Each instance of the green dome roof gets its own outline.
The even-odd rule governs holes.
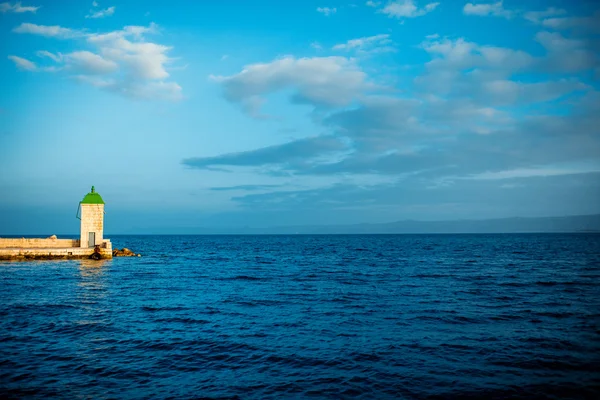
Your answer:
[[[101,196],[96,192],[95,191],[94,186],[92,186],[91,191],[90,193],[86,194],[82,201],[79,203],[84,204],[105,204]]]

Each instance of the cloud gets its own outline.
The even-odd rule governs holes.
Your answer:
[[[479,4],[467,3],[463,8],[463,13],[466,15],[489,16],[495,16],[507,18],[511,18],[514,14],[513,12],[508,10],[504,9],[502,0],[494,3],[483,3]]]
[[[132,41],[120,36],[115,37],[111,36],[102,35],[100,36],[91,37],[87,40],[99,47],[100,52],[104,58],[117,62],[129,71],[130,74],[137,79],[163,79],[170,76],[166,69],[166,65],[170,60],[167,54],[171,49],[171,47],[150,42],[140,41]]]
[[[378,1],[377,2],[369,0],[370,1],[365,2],[366,6],[371,7],[377,7],[382,3]]]
[[[230,153],[218,156],[210,157],[200,157],[184,159],[182,163],[189,167],[199,169],[206,169],[210,167],[221,166],[235,166],[254,167],[266,165],[277,165],[279,169],[285,170],[291,168],[297,169],[310,160],[317,158],[325,154],[337,153],[346,149],[347,145],[341,139],[331,136],[319,136],[296,140],[280,145],[276,145],[255,150],[236,153]]]
[[[544,19],[555,16],[566,14],[566,10],[553,7],[550,7],[543,11],[532,11],[524,13],[523,16],[526,20],[536,23],[540,23]]]
[[[382,221],[391,222],[395,220],[470,219],[513,217],[522,215],[535,216],[568,215],[598,212],[598,206],[593,202],[600,194],[600,173],[575,173],[564,175],[510,177],[500,180],[459,180],[450,185],[432,188],[427,181],[416,177],[406,177],[395,182],[364,186],[351,183],[334,184],[323,187],[304,190],[282,190],[265,193],[254,193],[232,198],[252,215],[259,212],[260,220],[277,220],[279,224],[303,225],[312,224],[358,223]]]
[[[255,104],[263,102],[261,96],[290,88],[295,91],[291,99],[297,103],[307,103],[319,107],[343,106],[352,102],[357,96],[366,91],[377,88],[366,81],[367,76],[356,64],[353,60],[343,57],[324,57],[302,58],[297,59],[291,56],[287,56],[268,63],[247,65],[240,73],[230,76],[209,76],[212,80],[222,85],[226,99],[230,101],[242,104],[249,101]]]
[[[91,11],[85,18],[91,18],[93,19],[102,18],[113,15],[115,11],[115,8],[116,7],[112,6],[105,9],[96,11],[92,10]]]
[[[95,74],[108,74],[114,72],[118,69],[118,64],[112,60],[107,60],[96,54],[86,51],[76,51],[78,52],[73,52],[66,55],[67,62],[84,73]]]
[[[248,65],[238,74],[211,78],[222,86],[226,99],[258,113],[268,94],[280,91],[290,95],[293,103],[307,103],[317,107],[312,116],[315,130],[336,145],[329,147],[313,142],[300,146],[297,140],[248,151],[185,159],[186,166],[206,170],[221,168],[287,177],[286,187],[232,197],[234,201],[247,208],[293,210],[306,208],[333,210],[372,210],[379,207],[388,214],[400,201],[407,209],[416,210],[420,207],[445,208],[446,214],[480,204],[480,195],[486,203],[500,208],[509,195],[530,201],[536,198],[528,188],[531,181],[547,194],[561,190],[559,185],[546,186],[551,179],[580,179],[583,172],[600,170],[600,141],[597,128],[600,124],[600,96],[590,74],[600,65],[592,50],[596,43],[590,38],[549,31],[529,37],[533,54],[514,48],[492,46],[457,37],[451,38],[429,35],[417,48],[427,60],[420,68],[412,68],[396,88],[374,86],[380,76],[365,58],[333,57],[296,58],[288,56],[265,63]],[[390,39],[389,35],[374,35],[351,40],[332,46],[335,51],[356,51],[368,49]],[[312,180],[327,182],[328,187],[309,190],[289,190],[292,185]],[[542,21],[555,11],[529,15]],[[375,179],[388,180],[386,184],[375,184]],[[519,203],[510,198],[511,208]]]
[[[45,50],[37,52],[38,56],[52,59],[54,62],[63,64],[63,70],[72,74],[76,80],[100,88],[129,97],[143,99],[178,100],[182,98],[182,87],[175,82],[166,81],[171,77],[166,67],[173,61],[167,54],[173,48],[148,41],[144,36],[157,33],[157,26],[152,22],[149,26],[126,26],[122,29],[105,33],[88,33],[58,26],[44,26],[32,24],[22,24],[13,30],[18,33],[26,33],[62,39],[85,39],[85,43],[95,51],[85,49],[74,51],[64,55],[60,54],[56,55]],[[99,78],[92,75],[111,75],[108,77]],[[57,67],[49,67],[46,71],[55,71]]]
[[[258,191],[270,189],[283,186],[281,185],[261,184],[259,185],[240,185],[234,186],[212,187],[209,189],[212,191],[235,191],[239,190],[246,191]]]
[[[18,68],[22,70],[35,71],[37,70],[37,66],[32,62],[26,59],[17,56],[11,55],[7,57],[14,62]]]
[[[432,60],[425,64],[426,74],[417,78],[417,82],[428,83],[430,87],[438,86],[443,92],[448,85],[453,85],[458,77],[467,70],[487,71],[496,78],[500,76],[506,76],[516,71],[525,71],[533,65],[535,60],[532,56],[523,51],[491,46],[484,46],[461,38],[455,39],[442,38],[433,40],[427,40],[421,43],[421,47],[432,56]]]
[[[29,12],[36,13],[36,11],[41,7],[37,6],[22,6],[20,1],[13,4],[9,2],[2,2],[4,3],[0,3],[0,12],[5,13],[11,12],[16,13],[22,13]]]
[[[416,78],[412,96],[387,94],[373,95],[362,88],[349,97],[354,101],[330,102],[332,109],[316,122],[343,145],[336,149],[335,156],[325,156],[319,147],[304,146],[301,157],[289,157],[288,145],[295,149],[295,142],[251,151],[197,159],[192,163],[197,169],[217,166],[258,167],[277,173],[284,171],[295,176],[332,176],[366,174],[394,175],[401,174],[417,174],[430,181],[445,176],[463,177],[478,174],[529,168],[584,159],[592,160],[600,156],[600,143],[595,134],[600,118],[594,99],[592,87],[575,78],[564,78],[534,82],[515,80],[513,75],[538,69],[550,60],[550,53],[575,48],[583,44],[555,33],[538,37],[550,49],[547,57],[535,58],[522,51],[474,43],[461,38],[452,40],[446,38],[424,41],[420,47],[432,58],[425,66],[425,72]],[[302,92],[304,85],[319,87],[332,94],[326,74],[297,67],[295,58],[248,66],[242,73],[217,80],[224,84],[226,96],[234,102],[290,87]],[[517,106],[549,103],[557,100],[575,102],[572,110],[578,110],[578,115],[568,116],[534,113],[522,116]],[[357,88],[366,82],[366,76],[361,75]],[[327,58],[314,58],[319,66]],[[352,71],[360,71],[354,63]],[[339,73],[330,73],[337,78]]]
[[[39,57],[45,57],[49,58],[58,63],[62,62],[63,61],[63,57],[61,53],[54,54],[48,51],[42,50],[44,51],[37,51],[36,54]]]
[[[401,18],[413,18],[425,15],[430,12],[434,11],[438,7],[440,3],[438,2],[427,3],[424,7],[420,8],[415,4],[415,0],[398,0],[389,2],[384,8],[379,10],[379,12],[386,14],[390,17]]]
[[[98,5],[99,4],[95,1],[93,1],[92,4],[93,7],[97,7]]]
[[[597,52],[592,51],[588,47],[589,42],[583,40],[566,38],[559,33],[543,31],[536,34],[535,40],[541,44],[548,52],[547,58],[540,62],[540,66],[543,70],[553,72],[561,72],[572,73],[592,69],[598,66],[600,60]]]
[[[544,19],[541,24],[545,27],[558,30],[574,30],[595,33],[600,33],[600,10],[589,17],[557,17]]]
[[[482,89],[478,96],[485,98],[497,105],[504,105],[527,104],[551,101],[571,93],[590,90],[591,87],[573,79],[563,79],[556,81],[550,81],[535,83],[527,83],[508,80],[497,80],[484,82],[481,88]]]
[[[318,7],[316,10],[317,12],[322,14],[326,16],[329,16],[336,13],[337,11],[337,9],[335,8],[323,7]]]
[[[362,52],[385,52],[394,51],[395,49],[388,45],[392,43],[389,34],[380,34],[377,35],[349,40],[345,43],[334,45],[332,48],[333,50],[346,51],[354,50]]]
[[[47,37],[52,37],[62,39],[69,39],[73,38],[82,37],[86,35],[81,31],[74,30],[56,25],[52,26],[39,25],[30,23],[22,23],[22,24],[14,28],[12,32],[19,33],[39,35]]]

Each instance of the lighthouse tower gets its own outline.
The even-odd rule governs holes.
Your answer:
[[[93,185],[90,193],[86,194],[82,201],[80,203],[80,218],[81,222],[80,229],[80,247],[85,248],[92,248],[96,245],[101,245],[103,242],[104,203],[102,198],[95,190]]]

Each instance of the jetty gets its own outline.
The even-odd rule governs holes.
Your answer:
[[[104,238],[103,231],[104,226],[105,204],[100,194],[96,192],[93,185],[91,191],[85,195],[78,208],[76,218],[80,219],[80,239],[59,239],[55,235],[45,238],[0,238],[0,260],[37,260],[60,259],[111,259],[113,255],[112,243],[109,239]]]

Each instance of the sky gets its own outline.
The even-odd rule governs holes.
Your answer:
[[[199,227],[260,227],[296,225],[374,223],[402,220],[443,220],[600,214],[600,3],[591,0],[471,1],[448,0],[340,1],[149,1],[0,1],[0,234],[71,233],[80,229],[75,216],[79,202],[93,184],[106,202],[106,233],[174,233]]]

